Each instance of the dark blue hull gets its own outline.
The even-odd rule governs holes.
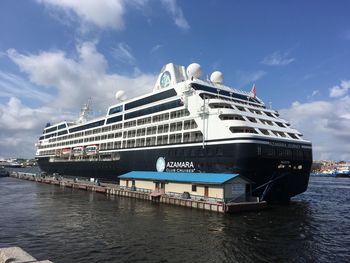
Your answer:
[[[166,171],[225,173],[239,173],[254,182],[253,188],[259,188],[254,191],[253,195],[261,197],[265,190],[265,200],[272,201],[288,201],[291,197],[306,191],[308,184],[312,160],[312,154],[311,149],[290,149],[286,147],[256,143],[231,143],[229,144],[210,145],[204,148],[201,146],[183,147],[179,146],[175,148],[153,148],[119,151],[120,159],[113,161],[70,161],[50,162],[48,158],[38,158],[38,164],[42,170],[48,173],[56,173],[79,177],[90,177],[99,178],[111,181],[118,181],[118,176],[130,171],[156,171],[156,163],[159,157],[163,157],[167,164]],[[272,180],[273,184],[263,185]]]

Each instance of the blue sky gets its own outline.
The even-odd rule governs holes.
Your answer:
[[[278,110],[314,144],[314,159],[350,159],[350,132],[350,100],[348,96],[350,87],[350,19],[348,13],[350,6],[348,1],[235,1],[116,0],[94,1],[51,0],[25,1],[3,0],[0,5],[0,157],[22,156],[29,157],[34,155],[34,144],[45,122],[76,118],[81,105],[92,95],[96,111],[103,111],[114,102],[115,91],[123,89],[129,97],[151,91],[160,68],[168,62],[185,65],[195,62],[201,64],[205,76],[216,70],[223,71],[227,85],[248,91],[255,82],[258,96]]]

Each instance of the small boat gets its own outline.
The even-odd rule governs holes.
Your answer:
[[[3,167],[18,168],[24,167],[22,166],[23,165],[15,161],[3,161],[5,162],[1,162],[0,165]]]
[[[340,170],[336,173],[336,177],[346,178],[350,178],[350,171],[348,170]]]

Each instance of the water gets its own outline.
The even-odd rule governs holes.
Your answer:
[[[231,215],[225,215],[162,204],[155,204],[145,201],[119,197],[108,197],[103,194],[88,192],[9,178],[0,178],[0,247],[11,246],[20,246],[39,259],[49,259],[56,263],[63,262],[350,262],[350,178],[330,178],[312,177],[307,192],[295,198],[290,206],[276,207],[265,211]]]

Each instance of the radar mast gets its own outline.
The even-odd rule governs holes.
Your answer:
[[[83,105],[81,109],[79,118],[77,122],[78,123],[84,123],[88,121],[88,115],[92,112],[91,107],[92,102],[92,98],[91,97],[87,100],[89,101]]]

